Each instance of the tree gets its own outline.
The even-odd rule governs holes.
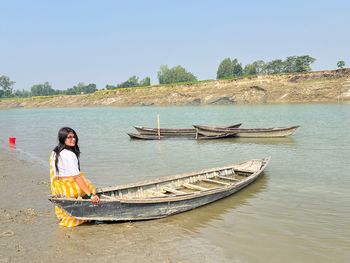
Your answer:
[[[97,91],[96,84],[92,83],[89,84],[83,87],[82,92],[85,93],[93,93]]]
[[[135,76],[133,76],[128,79],[128,80],[117,85],[117,88],[123,88],[134,87],[139,86],[139,78]]]
[[[27,90],[22,89],[22,91],[18,90],[14,91],[13,94],[15,97],[19,97],[21,98],[25,97],[29,97],[31,96],[31,92],[29,91],[25,91]]]
[[[105,87],[108,91],[109,90],[117,89],[117,86],[112,85],[108,84],[107,83]]]
[[[297,56],[289,56],[289,58],[288,56],[284,62],[284,68],[283,72],[288,73],[296,72],[297,70],[296,66]]]
[[[284,70],[284,64],[282,60],[281,59],[277,59],[267,63],[266,66],[266,73],[269,74],[273,74],[282,73]]]
[[[13,89],[12,86],[16,83],[13,81],[11,81],[9,77],[4,75],[0,76],[0,97],[10,97],[12,94]]]
[[[37,84],[32,86],[31,88],[31,92],[32,96],[47,96],[56,94],[56,92],[51,86],[48,82],[43,83],[45,84]]]
[[[260,75],[261,74],[265,74],[266,72],[266,63],[262,60],[259,60],[255,61],[251,64],[255,67],[256,71],[256,74]]]
[[[167,65],[162,65],[161,64],[160,69],[157,74],[158,76],[158,80],[160,84],[172,83],[171,82],[171,71],[168,67]]]
[[[90,93],[95,93],[93,92],[97,91],[96,84],[91,83],[87,85],[86,86],[83,82],[79,82],[76,86],[73,86],[73,88],[70,88],[65,91],[65,94],[70,95],[85,94]]]
[[[338,61],[337,63],[337,67],[342,69],[343,68],[345,67],[345,62],[341,60],[342,61]]]
[[[151,81],[150,77],[146,77],[142,80],[141,80],[139,85],[142,86],[150,86],[151,85]]]
[[[197,79],[191,72],[187,72],[184,68],[180,66],[176,66],[172,68],[169,69],[167,65],[162,65],[160,66],[160,70],[158,73],[158,79],[160,84],[167,84],[185,82],[192,82],[197,81]]]
[[[282,72],[288,73],[299,72],[306,72],[311,70],[311,64],[317,60],[313,58],[308,55],[303,55],[305,56],[291,56],[287,57],[285,61],[283,62],[284,64],[284,68]]]
[[[243,75],[243,71],[242,64],[237,61],[239,60],[235,59],[233,60],[232,61],[233,66],[233,70],[232,72],[234,77],[242,76]]]
[[[132,76],[126,81],[116,85],[117,86],[107,84],[106,87],[107,90],[111,90],[119,88],[137,87],[145,86],[149,86],[151,85],[151,81],[150,77],[146,77],[143,79],[139,81],[139,78],[135,76]]]
[[[311,67],[310,65],[316,61],[316,59],[311,57],[308,55],[303,55],[305,56],[300,56],[296,57],[295,66],[295,72],[304,72],[311,71]]]
[[[253,64],[247,64],[244,68],[244,75],[257,75],[257,70],[255,65]]]
[[[225,58],[220,64],[217,71],[217,79],[221,79],[232,78],[233,76],[233,64],[230,58]]]

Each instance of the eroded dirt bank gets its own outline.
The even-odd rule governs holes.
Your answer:
[[[194,84],[158,86],[154,86],[145,88],[134,88],[122,89],[110,91],[102,90],[92,94],[69,96],[36,97],[27,99],[9,99],[0,101],[0,108],[7,108],[24,107],[28,108],[37,107],[71,107],[94,106],[160,106],[183,105],[248,104],[275,103],[297,103],[350,102],[350,69],[340,69],[331,71],[321,71],[296,74],[280,75],[260,76],[235,80],[222,80],[204,81]]]

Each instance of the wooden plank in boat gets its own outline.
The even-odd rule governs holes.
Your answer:
[[[231,185],[229,183],[221,182],[216,180],[208,179],[203,179],[202,181],[206,182],[213,183],[221,185]]]
[[[166,197],[170,196],[159,191],[148,191],[150,190],[143,192],[142,197],[135,195],[127,195],[127,194],[122,196],[121,198],[124,199],[128,199],[132,200],[132,199],[149,198],[155,198]]]
[[[182,185],[186,188],[199,191],[204,191],[209,190],[211,189],[195,185],[189,183],[185,183]]]
[[[161,192],[153,191],[148,191],[151,193],[152,197],[166,197],[169,196]]]
[[[174,188],[167,187],[163,187],[163,191],[164,190],[171,193],[179,195],[189,194],[191,193],[188,193],[174,189]]]
[[[115,200],[115,198],[111,196],[103,194],[101,194],[100,197],[103,198],[107,199],[111,199]]]
[[[251,161],[235,166],[235,170],[242,171],[240,172],[252,173],[256,172],[260,169],[262,165],[262,161],[260,160],[251,160]]]
[[[222,176],[217,176],[218,178],[231,181],[236,181],[237,182],[241,181],[241,180],[233,178],[226,177]]]

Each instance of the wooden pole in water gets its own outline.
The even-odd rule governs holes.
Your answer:
[[[158,134],[158,138],[160,141],[160,117],[158,113],[157,116],[157,122]]]

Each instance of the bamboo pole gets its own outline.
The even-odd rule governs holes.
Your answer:
[[[161,115],[157,114],[157,122],[158,134],[158,138],[160,141],[160,116]]]

